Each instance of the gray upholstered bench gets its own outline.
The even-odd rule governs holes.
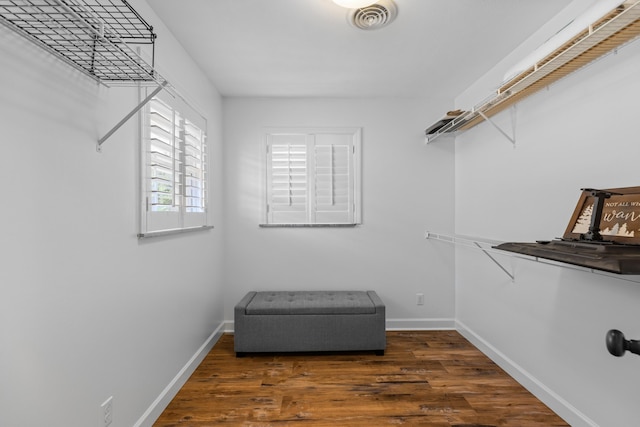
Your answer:
[[[385,321],[385,305],[374,291],[279,291],[277,292],[249,292],[234,308],[234,348],[237,356],[252,352],[305,352],[328,351],[374,351],[382,356],[386,346]]]

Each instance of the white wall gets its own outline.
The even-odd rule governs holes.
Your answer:
[[[114,395],[114,427],[149,423],[165,401],[153,402],[223,321],[233,322],[233,305],[250,289],[376,289],[386,303],[389,328],[452,327],[455,318],[460,329],[574,425],[626,426],[633,417],[639,360],[631,354],[616,360],[604,348],[605,331],[618,327],[631,338],[640,337],[635,307],[640,301],[640,283],[500,256],[515,271],[515,284],[482,253],[423,239],[424,230],[480,236],[507,241],[530,241],[562,235],[582,187],[638,186],[635,157],[640,154],[633,102],[640,91],[640,42],[628,47],[517,105],[515,148],[486,123],[459,136],[454,144],[443,139],[424,147],[423,128],[452,104],[450,99],[289,99],[221,98],[142,0],[132,2],[159,34],[156,64],[208,116],[213,165],[214,231],[142,241],[137,240],[137,125],[132,120],[105,143],[102,154],[95,153],[95,141],[137,103],[136,90],[102,87],[0,26],[0,125],[3,132],[0,165],[3,189],[0,289],[0,425],[96,426],[100,402]],[[353,228],[259,228],[262,133],[265,126],[359,126],[363,128],[363,225]],[[504,70],[567,21],[590,1],[578,0],[456,100],[456,107],[470,107],[497,85]],[[154,266],[152,258],[165,250],[178,255],[169,268]],[[510,111],[495,117],[506,128],[510,127]],[[415,293],[425,293],[425,306],[415,306]]]
[[[214,173],[212,191],[216,229],[212,231],[143,241],[138,240],[137,183],[138,128],[134,118],[104,143],[102,154],[96,153],[96,141],[138,103],[136,88],[104,88],[4,27],[0,27],[0,122],[1,136],[0,172],[3,184],[0,250],[0,425],[10,427],[26,426],[97,427],[100,403],[114,395],[114,427],[129,427],[136,423],[223,320],[221,273],[221,100],[215,89],[201,74],[143,1],[134,1],[134,7],[153,24],[159,35],[156,60],[208,116]],[[153,261],[159,253],[172,253],[172,261],[159,264]]]
[[[551,239],[563,234],[583,187],[606,188],[639,185],[638,164],[640,153],[637,100],[640,93],[640,43],[636,42],[517,104],[516,113],[516,149],[486,122],[460,135],[456,141],[456,233],[500,240],[532,242],[538,239]],[[640,381],[640,358],[631,354],[619,359],[609,355],[605,346],[605,334],[611,328],[621,329],[629,338],[640,338],[640,323],[637,313],[640,302],[640,283],[626,281],[624,277],[596,274],[506,257],[499,257],[516,274],[514,283],[482,253],[459,247],[456,251],[456,318],[462,331],[489,352],[520,380],[531,388],[573,425],[631,426],[637,417],[637,385]],[[497,86],[506,67],[504,62],[457,99],[456,106],[462,109],[472,104],[470,94],[484,92],[490,80]],[[573,2],[558,23],[556,30],[586,3]],[[511,129],[511,110],[494,117],[504,129]],[[549,36],[549,26],[527,43],[531,46]]]
[[[422,239],[426,229],[453,231],[453,144],[423,146],[425,117],[436,116],[445,101],[418,99],[274,99],[233,98],[224,100],[225,142],[225,209],[228,240],[225,246],[226,297],[225,316],[231,322],[233,318],[233,307],[249,290],[375,289],[387,305],[388,328],[453,326],[454,314],[453,273],[453,248]],[[363,224],[354,228],[259,228],[260,215],[263,129],[270,126],[315,127],[348,126],[363,127]],[[416,306],[416,293],[425,293],[425,306]]]

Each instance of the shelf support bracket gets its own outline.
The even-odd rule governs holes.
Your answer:
[[[98,140],[96,148],[97,152],[101,152],[101,147],[104,142],[110,137],[134,115],[142,108],[156,95],[162,90],[163,90],[168,83],[169,82],[165,80],[148,96],[140,103],[119,122],[108,132],[102,137]]]
[[[514,136],[509,135],[502,129],[492,120],[481,111],[477,111],[477,112],[482,118],[488,122],[506,138],[511,142],[515,149],[516,142],[515,135],[515,128],[514,131]],[[512,119],[513,121],[513,117],[512,115]]]
[[[494,257],[490,253],[488,249],[483,247],[476,239],[459,237],[457,236],[450,236],[427,231],[424,235],[424,239],[432,239],[454,244],[458,244],[473,249],[479,249],[497,265],[510,279],[512,283],[515,283],[515,275],[510,272]],[[489,243],[493,245],[497,242],[484,241],[485,244]],[[500,252],[499,250],[494,252]]]
[[[478,244],[478,242],[472,242],[488,257],[510,278],[512,282],[515,282],[515,276],[512,274],[501,264],[487,251]]]

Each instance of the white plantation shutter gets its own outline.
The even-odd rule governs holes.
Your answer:
[[[150,210],[161,212],[179,211],[180,198],[180,159],[182,158],[181,143],[182,134],[179,132],[183,118],[168,106],[160,101],[154,99],[150,103],[150,132],[149,157],[150,179]]]
[[[307,159],[308,149],[308,140],[307,135],[269,135],[267,142],[267,166],[268,170],[267,179],[268,223],[307,223],[308,211],[308,163]]]
[[[354,186],[352,181],[353,169],[353,148],[352,139],[349,135],[339,134],[318,134],[315,140],[315,207],[312,211],[315,216],[314,223],[354,223]]]
[[[142,175],[141,236],[163,231],[188,229],[207,226],[207,182],[206,121],[183,101],[164,94],[158,94],[145,107],[142,122]]]
[[[359,210],[360,198],[359,180],[360,158],[360,129],[298,129],[273,131],[266,134],[266,200],[264,224],[312,224],[316,225],[347,224],[356,224],[360,222]]]
[[[184,207],[183,226],[187,228],[206,225],[207,221],[206,210],[207,194],[207,167],[206,136],[204,128],[187,118],[185,120],[184,153]]]

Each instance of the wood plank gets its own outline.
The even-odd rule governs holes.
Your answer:
[[[365,427],[391,425],[442,427],[461,426],[489,427],[506,426],[528,427],[569,426],[565,422],[471,344],[456,331],[402,331],[387,333],[387,347],[384,357],[368,353],[258,354],[236,359],[233,349],[233,336],[227,334],[222,337],[155,423],[154,427],[217,426],[277,427],[298,424],[317,427]]]

